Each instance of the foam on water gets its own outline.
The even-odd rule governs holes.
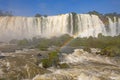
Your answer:
[[[70,67],[71,68],[63,69],[50,68],[48,69],[52,71],[52,73],[42,75],[38,75],[32,80],[39,80],[37,79],[44,80],[49,80],[47,79],[52,80],[120,80],[120,60],[117,61],[113,58],[100,56],[99,54],[99,56],[95,54],[93,54],[86,52],[81,49],[76,49],[72,54],[68,54],[64,55],[63,53],[63,58],[61,63],[67,63]]]

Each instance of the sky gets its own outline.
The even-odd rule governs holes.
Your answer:
[[[33,16],[38,13],[44,15],[52,15],[63,14],[72,12],[81,13],[87,13],[87,12],[95,10],[101,13],[106,13],[115,12],[120,13],[120,0],[0,0],[0,10],[8,11],[12,11],[13,15],[18,16]]]

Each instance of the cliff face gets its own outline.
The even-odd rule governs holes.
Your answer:
[[[88,37],[90,36],[97,37],[99,33],[101,33],[106,36],[112,36],[119,35],[120,31],[120,18],[114,17],[114,20],[110,20],[112,19],[108,17],[108,20],[107,25],[102,21],[101,20],[97,15],[81,14],[76,14],[71,13],[67,14],[59,15],[55,16],[41,17],[0,17],[0,41],[15,39],[20,39],[27,38],[29,39],[33,37],[39,36],[43,37],[47,37],[58,36],[64,34],[68,34],[75,37],[77,36],[82,37]]]

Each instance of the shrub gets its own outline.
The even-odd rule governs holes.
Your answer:
[[[42,59],[42,61],[41,61],[44,68],[47,68],[53,66],[57,67],[57,66],[59,63],[59,59],[58,52],[56,51],[49,53],[48,58]]]
[[[52,62],[48,59],[42,59],[42,64],[44,68],[48,68],[48,67],[52,66]]]
[[[73,47],[77,47],[81,46],[85,47],[98,48],[103,49],[108,46],[115,46],[119,48],[120,48],[120,36],[110,37],[112,36],[104,36],[101,34],[99,34],[98,38],[93,37],[85,38],[77,38],[71,41],[68,45]]]
[[[109,46],[107,47],[103,49],[102,48],[101,55],[106,55],[112,57],[116,56],[120,56],[120,49],[118,47],[114,46]]]
[[[59,63],[59,59],[58,52],[56,51],[52,52],[49,54],[49,59],[52,63],[52,65],[57,67],[58,63]]]
[[[29,43],[27,39],[22,39],[24,40],[20,40],[18,43],[19,46],[25,46]]]

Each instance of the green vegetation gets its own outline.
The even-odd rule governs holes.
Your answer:
[[[108,20],[107,16],[96,11],[91,11],[87,13],[91,15],[94,14],[92,15],[97,15],[107,27],[109,23]]]
[[[104,14],[106,15],[104,16],[109,16],[113,21],[114,17],[120,18],[120,14],[119,14],[115,12],[111,13]]]
[[[41,17],[42,15],[38,13],[34,15],[36,16],[34,17]]]
[[[49,15],[44,14],[46,15],[42,15],[38,13],[34,15],[36,16],[34,17],[43,17],[41,16],[47,17]]]
[[[53,66],[57,67],[58,63],[59,63],[59,59],[58,52],[56,51],[52,51],[54,52],[49,53],[48,58],[42,59],[41,61],[44,68],[47,68]]]
[[[66,63],[64,63],[60,64],[59,61],[60,63],[58,51],[54,51],[50,53],[49,53],[48,57],[41,60],[42,64],[44,68],[47,68],[52,66],[62,68],[69,68],[69,65]]]
[[[10,11],[6,11],[0,10],[0,16],[13,16],[12,12]]]
[[[45,38],[37,38],[33,37],[33,39],[29,40],[25,39],[21,40],[16,40],[14,39],[9,42],[12,43],[16,44],[20,47],[24,47],[22,48],[26,47],[31,48],[38,48],[39,50],[46,51],[49,47],[53,46],[60,47],[67,41],[73,38],[66,34],[58,37],[53,37],[49,39]]]
[[[50,59],[42,59],[41,61],[44,68],[48,68],[48,67],[52,66],[52,62],[50,61],[48,60]]]
[[[43,38],[39,39],[39,41],[37,45],[36,44],[36,48],[40,49],[41,50],[47,50],[47,48],[49,48],[51,46],[55,46],[60,47],[67,41],[73,37],[70,37],[70,36],[66,34],[67,35],[63,35],[59,37],[55,37],[48,39]]]
[[[24,46],[28,44],[28,40],[26,39],[22,39],[24,40],[20,40],[18,43],[19,46]]]
[[[103,49],[102,50],[99,54],[104,55],[106,55],[112,57],[116,56],[120,56],[120,48],[119,48],[115,46],[109,46]]]
[[[50,45],[50,43],[49,39],[41,39],[38,43],[36,47],[37,48],[44,51],[47,50],[47,49]]]
[[[113,56],[120,56],[119,53],[120,55],[120,35],[118,36],[110,37],[112,36],[103,36],[101,33],[100,35],[99,33],[98,38],[93,37],[85,38],[87,37],[81,38],[79,37],[74,39],[73,38],[68,35],[63,35],[59,37],[54,37],[49,39],[41,38],[35,38],[35,37],[31,40],[24,39],[22,40],[13,40],[9,42],[14,43],[19,44],[17,45],[21,47],[21,45],[24,49],[24,47],[33,48],[38,48],[40,50],[44,51],[48,50],[49,47],[53,46],[57,47],[53,50],[59,50],[59,49],[63,44],[64,46],[64,43],[71,39],[73,39],[69,44],[67,44],[67,46],[76,47],[82,47],[85,51],[90,52],[91,52],[90,48],[98,48],[102,49],[101,53],[98,53],[102,55]],[[49,58],[42,61],[46,63],[42,63],[45,64],[46,66],[51,66],[52,62],[51,62],[48,64],[47,65],[46,64],[47,60],[51,59],[50,58],[49,56]],[[112,47],[113,48],[108,48],[108,47]]]
[[[101,15],[102,15],[102,14],[94,10],[95,11],[89,11],[88,14],[95,15],[99,15],[97,16]]]
[[[114,21],[114,17],[116,17],[118,21],[118,18],[120,18],[120,14],[116,13],[116,12],[104,14],[102,14],[96,11],[91,11],[87,13],[93,15],[91,14],[96,15],[102,20],[102,21],[107,27],[109,23],[108,20],[107,16],[108,17],[111,18],[112,21]]]
[[[91,14],[99,16],[103,16],[116,17],[120,17],[120,14],[116,13],[116,12],[104,14],[98,12],[94,10],[95,11],[89,11],[88,14]]]
[[[88,37],[90,38],[77,38],[71,41],[68,45],[68,46],[77,47],[81,47],[79,46],[83,47],[84,50],[89,52],[90,51],[89,48],[98,48],[102,49],[102,52],[99,54],[111,56],[116,56],[120,55],[120,35],[118,36],[113,37],[107,36],[102,36],[100,33],[98,37],[99,38]]]

